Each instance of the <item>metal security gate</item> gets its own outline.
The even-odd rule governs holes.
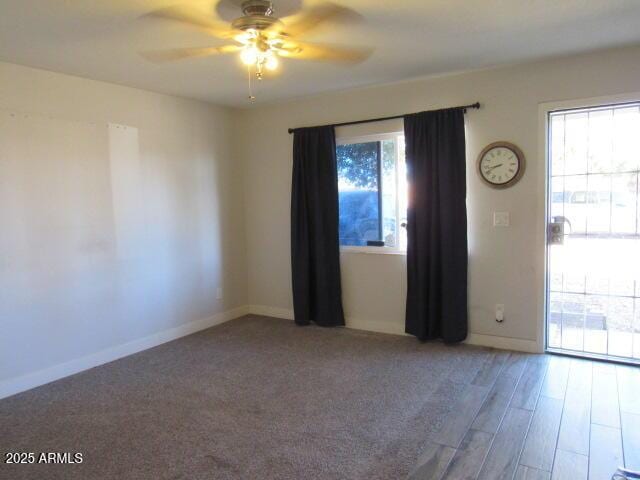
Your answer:
[[[640,236],[639,183],[640,159],[640,102],[551,112],[548,119],[549,171],[548,207],[547,304],[547,350],[635,362],[640,361]]]

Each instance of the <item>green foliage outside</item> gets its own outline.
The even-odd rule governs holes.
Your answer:
[[[355,187],[374,190],[378,190],[377,156],[378,142],[369,142],[364,143],[341,145],[337,147],[338,176],[345,179]],[[394,168],[394,150],[395,146],[393,141],[383,141],[381,146],[382,152],[382,166],[385,171]]]

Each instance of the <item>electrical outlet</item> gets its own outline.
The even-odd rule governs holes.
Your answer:
[[[504,304],[496,304],[495,307],[495,318],[496,322],[501,323],[504,321],[504,312],[505,308]]]
[[[223,298],[223,289],[219,287],[218,289],[217,287],[217,292],[216,297],[218,300],[222,300]]]

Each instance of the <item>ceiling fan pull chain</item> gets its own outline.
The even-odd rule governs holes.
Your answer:
[[[255,100],[255,96],[253,95],[252,88],[251,77],[252,79],[251,69],[251,65],[247,65],[248,81],[248,88],[249,94],[248,99],[251,101]]]

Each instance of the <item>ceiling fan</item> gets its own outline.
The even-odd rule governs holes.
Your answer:
[[[240,59],[248,67],[250,78],[252,68],[257,79],[262,80],[265,70],[277,70],[279,57],[353,64],[362,62],[370,56],[372,49],[363,47],[350,47],[304,42],[298,38],[325,23],[353,21],[361,17],[353,10],[328,2],[317,4],[305,9],[301,13],[280,19],[275,16],[273,4],[270,0],[245,0],[240,5],[243,15],[234,20],[228,25],[198,10],[184,6],[175,6],[150,12],[146,17],[172,21],[197,28],[214,37],[230,41],[228,45],[187,48],[182,48],[142,53],[144,57],[155,62],[162,62],[232,53],[239,53]],[[250,92],[249,99],[256,98]]]

